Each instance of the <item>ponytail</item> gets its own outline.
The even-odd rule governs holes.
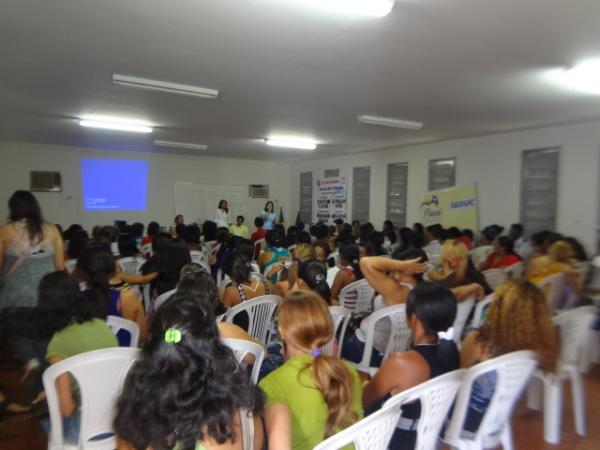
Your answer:
[[[353,243],[347,243],[340,246],[339,250],[340,256],[352,269],[355,276],[355,280],[357,281],[364,278],[364,276],[360,268],[359,262],[360,256],[359,248],[357,244]]]
[[[107,305],[111,296],[111,289],[109,283],[110,277],[115,271],[115,260],[109,246],[102,244],[96,244],[86,247],[78,258],[77,267],[78,271],[84,276],[90,292],[90,300],[92,301],[93,317],[101,319],[106,319],[107,311]]]
[[[325,436],[326,438],[336,433],[336,429],[343,429],[355,422],[358,418],[356,412],[352,410],[352,403],[354,391],[352,374],[346,365],[341,359],[324,355],[319,352],[310,365],[313,380],[317,388],[322,394],[327,405],[328,413]]]
[[[108,281],[109,274],[105,272],[95,272],[90,275],[88,285],[91,295],[91,299],[93,303],[92,307],[93,317],[100,319],[105,320],[107,316],[107,304],[111,295],[111,290]]]
[[[300,264],[298,271],[298,277],[306,283],[310,289],[320,295],[327,304],[331,306],[331,291],[327,281],[327,267],[321,262],[313,259]]]

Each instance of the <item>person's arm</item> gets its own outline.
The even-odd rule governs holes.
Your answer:
[[[373,288],[385,298],[391,297],[398,292],[398,283],[386,274],[388,272],[396,271],[410,274],[426,272],[427,266],[420,262],[420,258],[409,260],[401,261],[389,258],[381,257],[364,257],[360,259],[360,267],[363,274]]]
[[[59,404],[59,408],[60,412],[63,417],[69,417],[75,412],[77,405],[72,394],[70,384],[70,378],[68,373],[62,373],[56,380],[56,387]],[[62,358],[57,356],[49,358],[50,365],[55,364],[63,360]]]
[[[127,274],[123,272],[118,273],[119,278],[120,278],[128,284],[133,285],[145,284],[150,282],[158,276],[158,272],[154,272],[144,275],[137,275]]]
[[[483,299],[485,296],[485,292],[482,286],[476,283],[472,283],[465,285],[461,286],[450,289],[456,298],[457,301],[459,302],[473,296],[477,301]]]
[[[121,315],[126,319],[133,321],[138,325],[140,332],[140,339],[145,339],[147,335],[147,323],[144,308],[137,293],[131,290],[125,290],[120,293],[120,297]]]
[[[248,341],[259,345],[265,349],[265,345],[260,341],[255,339],[251,336],[242,328],[234,324],[225,322],[218,323],[219,334],[222,339],[238,339]]]
[[[269,444],[269,448],[280,450],[291,450],[291,417],[289,409],[287,405],[283,403],[276,403],[266,407],[265,413],[265,422]]]
[[[53,245],[54,249],[54,255],[53,257],[54,267],[56,271],[64,271],[65,269],[64,264],[65,258],[64,246],[62,238],[58,230],[54,225],[49,225]]]
[[[339,295],[341,290],[348,284],[349,277],[345,270],[339,270],[336,274],[333,282],[331,288],[331,296],[332,300],[338,300]]]
[[[240,298],[239,293],[234,286],[227,286],[223,291],[222,300],[223,304],[228,307],[234,307],[240,303]]]
[[[474,331],[469,333],[463,342],[462,347],[460,353],[460,360],[461,368],[469,368],[481,361],[486,359],[482,353],[481,349],[481,345],[477,339],[479,335],[479,331]]]

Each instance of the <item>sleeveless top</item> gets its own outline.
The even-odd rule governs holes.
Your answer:
[[[32,308],[37,306],[38,300],[38,286],[44,275],[54,271],[54,256],[55,250],[53,244],[45,232],[40,242],[34,243],[30,241],[25,220],[13,223],[16,232],[15,237],[5,251],[4,258],[4,264],[0,277],[0,309],[15,307],[25,307]]]
[[[243,288],[243,284],[237,284],[232,282],[231,284],[235,287],[236,287],[239,293],[241,301],[241,303],[245,302],[249,300]],[[262,281],[265,293],[264,295],[270,295],[269,287],[267,282],[263,280],[264,281]]]

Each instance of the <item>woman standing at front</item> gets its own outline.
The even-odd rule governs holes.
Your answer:
[[[40,207],[35,197],[28,191],[19,190],[14,192],[9,201],[9,223],[0,228],[0,312],[6,336],[11,343],[18,358],[27,363],[26,371],[40,367],[31,341],[27,336],[30,319],[38,300],[38,285],[43,276],[56,270],[64,271],[64,254],[62,238],[56,227],[43,221]]]
[[[265,205],[264,209],[262,210],[260,214],[264,221],[263,228],[267,230],[272,230],[274,226],[276,219],[276,215],[273,201],[268,201]]]
[[[220,200],[217,211],[216,210],[215,221],[218,228],[224,227],[229,228],[230,221],[229,218],[229,211],[228,204],[226,200]]]

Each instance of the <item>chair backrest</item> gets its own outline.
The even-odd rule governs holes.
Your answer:
[[[130,336],[130,347],[138,347],[140,331],[137,323],[127,319],[117,316],[109,315],[106,319],[106,323],[113,333],[115,337],[120,330],[124,330],[128,332]]]
[[[69,274],[73,274],[74,271],[77,264],[77,259],[70,259],[64,262],[64,264],[65,268]]]
[[[142,258],[134,257],[126,257],[124,258],[120,258],[117,262],[121,269],[124,273],[133,275],[137,274],[140,267],[146,261]]]
[[[216,281],[217,287],[220,291],[221,290],[225,289],[230,282],[231,284],[231,278],[221,269],[223,268],[219,268],[216,275]]]
[[[476,304],[475,310],[471,326],[475,328],[479,328],[483,323],[485,318],[486,308],[490,305],[494,297],[493,293],[487,296]]]
[[[52,365],[46,369],[43,375],[43,382],[46,394],[51,424],[51,429],[49,439],[49,448],[63,448],[63,430],[58,397],[55,383],[58,376],[68,372],[74,377],[78,384],[81,398],[80,409],[80,429],[79,444],[77,448],[112,449],[116,448],[116,439],[114,435],[104,439],[87,442],[92,438],[102,434],[114,433],[112,426],[115,402],[127,373],[139,354],[139,349],[127,347],[118,347],[93,351],[80,354]]]
[[[450,421],[445,433],[444,441],[454,447],[463,448],[471,448],[460,443],[466,439],[461,435],[469,407],[473,385],[477,378],[486,373],[496,371],[496,385],[489,404],[478,429],[469,440],[473,442],[472,448],[484,448],[483,443],[485,437],[502,431],[509,422],[514,406],[520,397],[537,365],[536,353],[529,351],[518,351],[494,358],[476,365],[469,369],[464,375]]]
[[[330,356],[340,356],[343,341],[347,325],[351,315],[351,312],[347,309],[341,306],[329,306],[329,310],[333,324],[333,337],[326,345],[321,348],[322,352]],[[337,347],[335,346],[337,341]]]
[[[248,334],[266,345],[270,326],[276,309],[282,299],[276,295],[263,295],[247,301],[233,307],[226,313],[226,322],[233,323],[234,317],[243,311],[247,313],[248,317]]]
[[[589,342],[589,337],[592,332],[592,325],[595,319],[598,309],[594,306],[583,306],[562,313],[552,318],[553,322],[559,329],[561,344],[560,364],[576,364],[580,357],[584,357],[587,350],[586,346]]]
[[[232,350],[238,362],[242,365],[246,356],[251,355],[254,357],[254,361],[252,371],[250,376],[253,383],[257,384],[261,365],[265,355],[265,351],[263,347],[255,343],[249,341],[238,339],[222,339],[222,342]]]
[[[559,309],[565,292],[565,277],[563,273],[559,273],[546,277],[536,285],[545,292],[548,307],[552,313]]]
[[[498,286],[503,282],[504,282],[507,277],[506,272],[502,269],[496,268],[494,269],[489,269],[482,272],[484,276],[486,281],[491,288],[494,289]]]
[[[524,273],[525,266],[523,262],[519,260],[519,262],[513,264],[503,269],[508,279],[509,278],[514,279],[522,277]]]
[[[161,294],[157,297],[154,303],[154,309],[155,311],[177,291],[177,289],[172,289]]]
[[[461,341],[461,337],[467,321],[472,310],[475,304],[475,300],[473,296],[465,299],[457,304],[457,311],[455,319],[453,325],[453,339],[456,344],[459,345]]]
[[[412,332],[408,326],[406,319],[405,304],[401,304],[383,308],[371,314],[367,319],[367,327],[365,339],[365,344],[362,359],[358,366],[362,368],[368,368],[370,364],[377,323],[382,320],[389,320],[391,323],[390,332],[383,359],[387,359],[392,353],[406,350],[410,344]]]
[[[192,263],[203,265],[203,263],[207,263],[208,261],[208,256],[205,252],[198,250],[190,250],[190,255]]]
[[[417,438],[414,450],[436,450],[440,432],[455,398],[466,370],[462,369],[453,371],[435,378],[395,395],[385,402],[384,407],[391,406],[400,409],[402,405],[410,403],[418,399],[421,405],[421,413],[417,428]]]
[[[363,419],[342,431],[330,437],[316,446],[313,450],[333,450],[340,449],[353,442],[355,450],[377,450],[386,449],[396,428],[396,425],[400,416],[400,409],[393,406],[388,406],[381,409]]]
[[[343,288],[340,292],[339,297],[341,305],[353,312],[358,313],[366,311],[371,311],[373,308],[373,300],[375,296],[375,289],[369,284],[367,280],[363,278],[363,279],[351,283]]]

